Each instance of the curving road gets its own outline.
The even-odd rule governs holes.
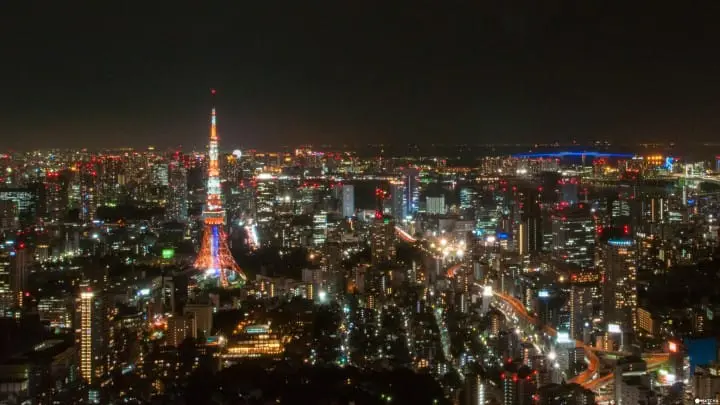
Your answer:
[[[570,380],[570,381],[587,387],[594,379],[599,369],[600,361],[593,348],[584,344],[583,342],[576,340],[576,346],[583,348],[588,361],[588,365],[587,369]],[[537,326],[539,322],[537,319],[529,314],[523,304],[515,298],[500,292],[493,292],[494,296],[512,307],[516,314],[532,324]],[[556,336],[558,331],[547,325],[543,325],[541,330],[551,336]]]
[[[600,364],[600,360],[596,353],[604,351],[587,345],[582,342],[576,340],[576,345],[583,348],[588,362],[588,368],[584,371],[573,378],[570,381],[581,385],[588,389],[595,391],[614,380],[614,373],[610,373],[596,379]],[[530,315],[520,301],[513,297],[499,292],[494,292],[495,296],[512,307],[516,314],[534,325],[538,325],[538,320],[534,317]],[[647,363],[648,370],[656,369],[668,361],[669,353],[644,353],[643,357]],[[542,330],[549,335],[554,336],[557,334],[556,330],[549,326],[545,325]]]

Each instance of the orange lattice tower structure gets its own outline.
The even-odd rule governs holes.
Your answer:
[[[216,122],[216,111],[213,106],[211,114],[211,121],[209,147],[209,157],[206,204],[203,211],[204,231],[201,248],[198,253],[194,266],[205,273],[209,277],[217,277],[221,287],[228,287],[232,278],[243,284],[247,280],[246,276],[234,260],[227,243],[227,236],[224,229],[226,216],[221,197],[220,177],[218,161],[218,140]],[[215,96],[215,89],[210,92]]]

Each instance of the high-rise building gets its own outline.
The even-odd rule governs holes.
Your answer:
[[[94,292],[90,287],[82,287],[78,302],[79,324],[78,333],[80,376],[90,385],[96,385],[108,373],[108,360],[109,326],[107,304],[106,300],[101,294]]]
[[[477,374],[466,375],[465,381],[463,405],[485,405],[487,396],[486,393],[487,390],[486,383],[481,375]]]
[[[188,199],[187,172],[185,168],[177,162],[172,162],[169,166],[169,196],[166,211],[166,218],[172,221],[185,222],[188,218]]]
[[[354,186],[349,184],[344,184],[342,187],[342,215],[344,218],[353,217],[355,214],[355,205]]]
[[[14,201],[10,200],[0,200],[0,232],[5,233],[13,232],[17,230],[19,226],[19,221],[17,205]]]
[[[12,258],[12,273],[11,288],[14,295],[14,305],[20,308],[23,308],[23,302],[24,294],[28,289],[28,285],[29,267],[31,263],[32,257],[24,243],[20,241],[11,254]]]
[[[558,181],[560,194],[560,201],[567,204],[572,205],[570,206],[577,204],[579,195],[578,191],[579,189],[579,180],[574,177],[569,178],[563,178]]]
[[[460,204],[459,208],[465,210],[474,208],[476,200],[478,197],[478,192],[474,189],[470,187],[464,187],[460,189]]]
[[[168,318],[166,339],[165,344],[169,346],[179,347],[187,337],[191,337],[195,334],[197,327],[194,316],[193,314],[186,314],[182,316],[173,316]]]
[[[389,185],[390,191],[391,215],[399,220],[404,220],[408,215],[408,211],[405,198],[405,183],[401,181],[391,181]]]
[[[522,238],[528,242],[522,242],[527,246],[527,250],[526,254],[536,254],[543,250],[543,238],[542,211],[540,207],[540,193],[535,190],[531,190],[524,193],[524,197],[522,202],[521,221],[524,225],[526,232]]]
[[[630,239],[610,239],[603,248],[602,260],[604,273],[603,294],[603,317],[606,323],[619,323],[625,332],[635,329],[635,314],[637,307],[637,288],[636,277],[637,273],[634,242]]]
[[[419,210],[419,200],[420,192],[419,187],[420,181],[419,177],[420,171],[416,168],[408,168],[403,171],[403,179],[404,187],[403,187],[405,206],[407,210],[407,215],[414,215]]]
[[[72,297],[45,297],[39,299],[37,307],[39,317],[41,321],[48,323],[51,328],[68,329],[72,328],[72,304],[73,302]]]
[[[255,207],[256,215],[256,220],[261,227],[269,223],[273,218],[278,200],[279,193],[278,190],[278,181],[270,175],[264,176],[259,175],[256,180],[257,182]],[[288,202],[292,202],[292,197],[288,197]]]
[[[595,257],[595,226],[592,217],[588,208],[584,207],[562,209],[556,212],[552,217],[553,255],[556,260],[576,265],[582,268],[593,268]]]
[[[61,220],[68,205],[67,194],[67,186],[65,176],[57,171],[51,171],[46,174],[44,185],[45,185],[45,195],[46,221],[52,223],[57,223]]]
[[[503,405],[532,405],[534,402],[534,398],[537,392],[537,372],[526,366],[518,366],[512,363],[505,371],[501,373],[501,377],[503,390]]]
[[[164,163],[160,163],[156,162],[151,167],[150,180],[150,184],[154,186],[158,186],[165,187],[169,185],[169,169],[168,164]]]
[[[187,304],[184,308],[184,313],[186,317],[188,316],[193,318],[196,329],[192,331],[192,336],[196,338],[202,336],[207,337],[211,336],[213,325],[213,306],[206,304]]]
[[[429,195],[426,199],[426,212],[429,214],[443,215],[446,211],[445,204],[445,196],[433,197],[429,197]]]
[[[319,247],[323,245],[327,238],[327,214],[325,211],[321,211],[313,215],[313,244],[315,247]]]
[[[593,300],[592,287],[581,283],[571,283],[570,290],[570,295],[568,302],[570,318],[569,323],[569,330],[572,338],[577,339],[581,339],[586,321],[591,318],[593,309]]]
[[[372,220],[370,231],[370,243],[372,259],[372,264],[377,265],[391,261],[395,255],[395,236],[394,221],[386,217],[377,217]]]
[[[37,219],[38,211],[38,194],[36,188],[0,188],[0,200],[6,200],[13,201],[16,205],[18,218],[21,224],[31,224]]]

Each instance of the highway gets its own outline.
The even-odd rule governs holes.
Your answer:
[[[404,241],[409,243],[413,243],[417,242],[417,239],[413,237],[399,226],[395,226],[395,231],[398,237]]]
[[[588,361],[588,365],[587,369],[570,380],[572,382],[585,386],[591,383],[595,378],[600,366],[600,359],[595,353],[592,347],[586,345],[582,342],[576,340],[576,346],[584,348],[585,354]],[[529,314],[522,303],[515,298],[503,293],[497,292],[493,292],[494,296],[512,307],[516,314],[535,326],[539,323],[537,319]],[[547,325],[543,325],[542,331],[551,336],[556,336],[558,331]]]
[[[588,362],[588,368],[583,372],[572,378],[569,382],[580,384],[586,388],[596,392],[600,388],[614,380],[614,373],[610,373],[600,377],[597,376],[600,364],[600,360],[596,353],[603,352],[602,350],[589,346],[580,341],[576,341],[576,345],[583,348]],[[538,320],[534,317],[530,315],[520,301],[513,297],[499,292],[494,292],[494,296],[512,307],[516,314],[534,325],[538,325]],[[668,361],[669,355],[666,353],[647,353],[642,355],[647,363],[648,371],[656,369]],[[543,331],[549,335],[554,336],[557,334],[556,330],[549,326],[544,326]]]
[[[596,392],[602,387],[613,381],[614,377],[614,373],[610,373],[602,376],[598,376],[600,365],[600,359],[596,353],[601,353],[605,351],[585,344],[581,341],[575,340],[576,347],[583,347],[588,364],[588,366],[586,370],[572,378],[569,382],[576,383]],[[509,305],[517,316],[522,318],[527,322],[536,326],[540,326],[538,319],[530,315],[523,304],[516,298],[503,293],[494,291],[494,297]],[[647,363],[648,370],[656,369],[668,361],[668,353],[646,353],[643,356]],[[414,243],[418,240],[413,237],[397,225],[395,229],[399,238],[408,243]],[[463,264],[458,263],[448,268],[447,273],[447,277],[453,277]],[[542,325],[542,331],[550,336],[556,336],[557,332],[554,328],[548,325]],[[421,246],[422,250],[434,257],[438,258],[435,253]]]

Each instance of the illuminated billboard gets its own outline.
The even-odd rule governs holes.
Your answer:
[[[559,331],[557,333],[557,340],[556,338],[557,343],[570,343],[574,341],[569,337],[569,332]]]
[[[162,258],[166,260],[172,259],[174,256],[175,252],[173,248],[166,248],[162,250]]]
[[[538,297],[541,298],[548,298],[550,295],[549,291],[545,290],[540,290],[538,293]]]
[[[614,334],[622,333],[621,328],[619,324],[608,324],[608,328],[607,329],[608,333],[616,333]]]
[[[483,296],[485,297],[489,297],[493,296],[493,290],[492,286],[483,286]]]

